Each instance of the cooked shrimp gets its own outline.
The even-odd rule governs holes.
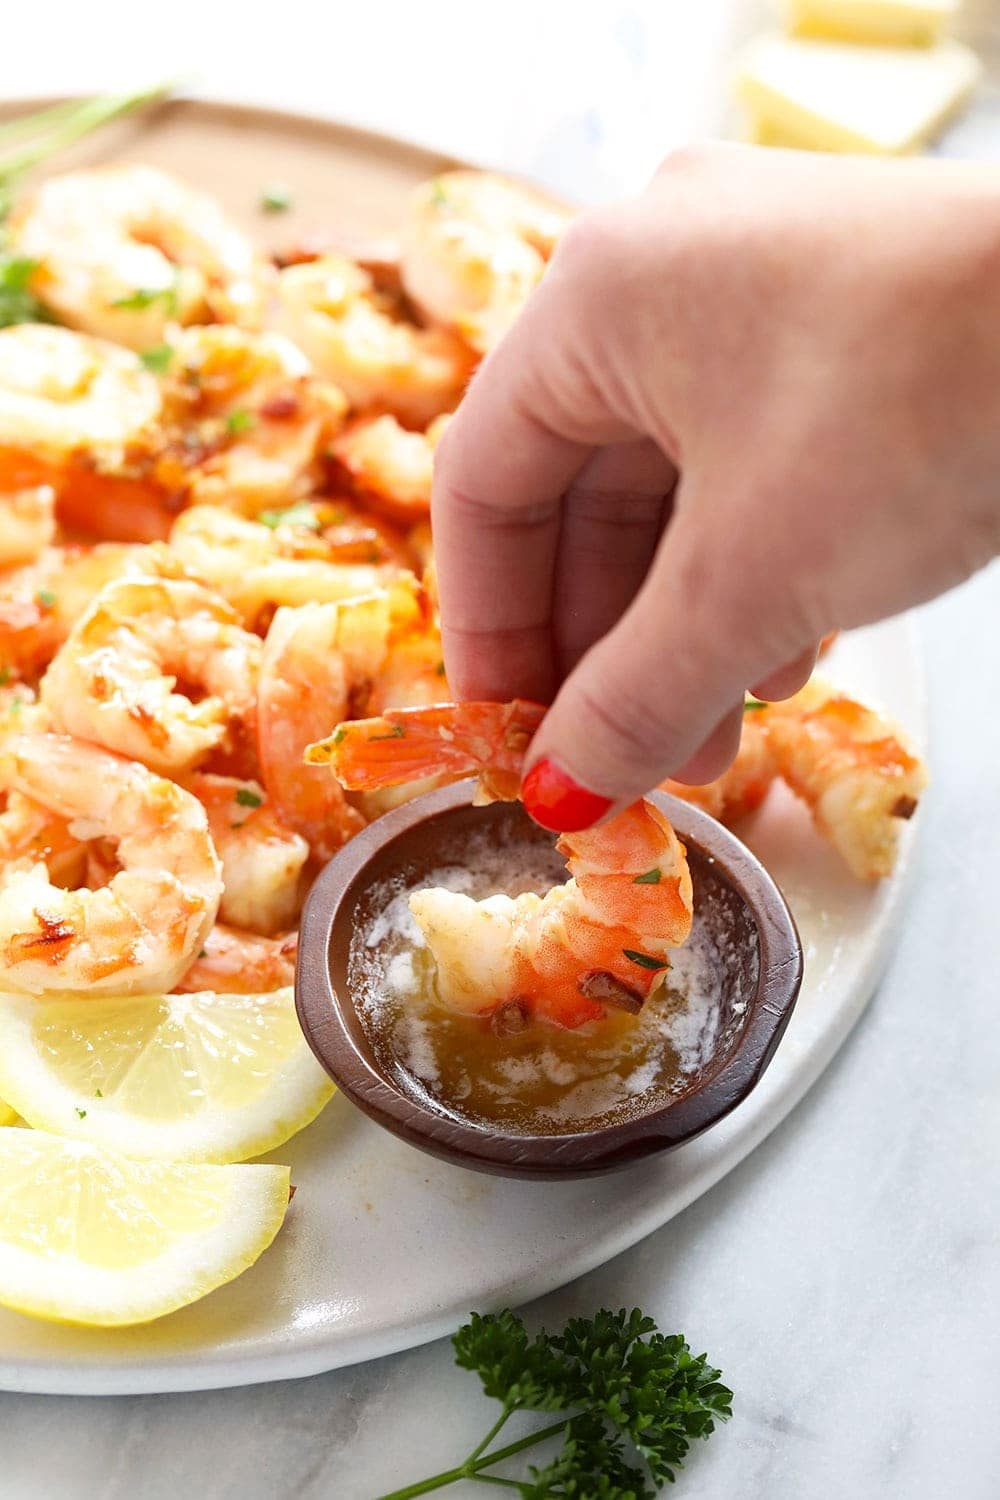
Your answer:
[[[251,516],[268,507],[286,505],[313,492],[322,478],[321,455],[346,415],[347,403],[340,390],[313,377],[308,360],[290,341],[275,333],[252,333],[226,324],[177,330],[170,340],[172,356],[164,377],[162,434],[151,466],[157,484],[168,494],[189,503],[221,504]]]
[[[95,593],[111,580],[121,576],[143,576],[180,570],[180,566],[164,549],[128,544],[105,543],[92,546],[58,546],[45,549],[32,564],[0,572],[0,664],[9,674],[29,678],[39,675],[69,634],[76,620],[88,608]]]
[[[216,507],[197,506],[179,515],[169,538],[172,550],[189,572],[222,595],[236,609],[248,626],[255,627],[262,615],[280,605],[296,606],[314,602],[337,601],[373,591],[398,571],[392,564],[346,563],[323,557],[301,555],[300,536],[290,536],[290,529],[253,522]]]
[[[55,491],[50,485],[40,484],[0,494],[0,568],[30,563],[55,539]]]
[[[157,381],[132,352],[63,328],[26,324],[0,329],[0,491],[9,494],[50,486],[55,492],[57,512],[63,521],[87,531],[141,541],[163,538],[170,525],[169,506],[159,487],[146,477],[141,466],[161,413],[161,397]]]
[[[641,800],[599,828],[560,837],[556,848],[566,856],[571,878],[545,895],[497,896],[482,902],[440,888],[414,892],[408,902],[437,964],[437,985],[442,1001],[457,1010],[485,1016],[510,1005],[570,1028],[601,1017],[609,1006],[637,1012],[669,964],[669,951],[685,942],[691,928],[692,892],[685,851],[659,807]],[[478,771],[485,797],[515,797],[524,752],[545,711],[538,704],[453,704],[387,713],[379,718],[340,724],[327,741],[308,750],[310,762],[327,761],[346,788],[386,785],[435,772],[451,779]]]
[[[447,416],[439,417],[423,432],[406,430],[393,416],[386,414],[376,417],[362,417],[351,422],[333,442],[331,452],[341,466],[347,481],[363,502],[403,523],[413,523],[428,515],[430,509],[434,451],[447,423]]]
[[[222,865],[223,891],[219,913],[224,922],[265,935],[288,931],[298,917],[303,896],[302,873],[310,852],[307,842],[284,823],[275,812],[263,787],[255,781],[197,772],[185,782],[206,810],[210,831]]]
[[[220,866],[209,834],[205,811],[191,794],[139,764],[60,734],[23,734],[0,740],[0,787],[21,794],[68,823],[74,837],[115,839],[121,869],[102,890],[63,890],[53,884],[45,861],[20,860],[0,871],[0,944],[7,985],[30,992],[130,993],[169,990],[193,962],[214,922],[222,890]]]
[[[404,576],[388,588],[338,604],[317,604],[277,611],[265,641],[258,700],[258,752],[262,778],[282,818],[306,837],[318,858],[328,859],[367,819],[347,802],[339,785],[324,771],[303,763],[304,749],[334,722],[348,715],[366,712],[379,695],[384,674],[392,676],[385,689],[403,693],[404,662],[391,666],[397,651],[408,651],[411,639],[421,640],[426,630],[426,602],[416,581]]]
[[[15,791],[9,790],[0,794],[0,866],[13,861],[26,859],[46,861],[54,884],[71,886],[80,882],[85,870],[87,846],[70,832],[68,821]],[[48,730],[50,726],[49,716],[31,689],[20,684],[14,687],[0,687],[0,743],[9,736]]]
[[[661,783],[660,789],[697,806],[719,820],[726,822],[750,813],[761,805],[777,774],[777,767],[766,725],[766,706],[750,701],[745,710],[739,749],[732,765],[718,778],[709,784],[691,785],[668,779]]]
[[[51,729],[51,723],[47,710],[40,704],[34,691],[26,685],[0,686],[0,740],[8,735]]]
[[[41,301],[72,327],[141,350],[161,343],[168,324],[225,321],[252,328],[260,325],[270,274],[246,237],[227,219],[216,200],[155,167],[122,165],[71,172],[46,180],[21,202],[10,219],[10,237],[18,252],[38,262],[31,286]]]
[[[873,881],[891,873],[895,863],[902,823],[912,816],[928,780],[925,764],[902,744],[896,727],[883,716],[835,690],[831,685],[815,677],[794,698],[767,705],[766,716],[767,733],[779,774],[811,810],[817,827],[831,842],[857,877]]]
[[[302,764],[305,747],[333,723],[354,711],[356,702],[366,703],[373,678],[385,656],[386,606],[381,594],[345,605],[318,604],[278,609],[266,636],[258,698],[258,753],[262,778],[281,816],[308,840],[316,856],[325,860],[366,824],[360,812],[349,805],[339,784],[317,767]]]
[[[525,751],[544,717],[545,707],[525,700],[515,700],[505,705],[492,702],[457,704],[443,702],[433,706],[387,712],[377,718],[340,723],[328,737],[308,746],[305,755],[309,764],[330,766],[336,779],[349,790],[366,791],[402,784],[431,774],[450,781],[476,773],[479,777],[479,802],[517,799]]]
[[[415,304],[432,321],[453,328],[481,355],[489,351],[510,327],[542,275],[545,265],[568,221],[568,215],[525,186],[493,174],[453,170],[420,186],[413,195],[402,249],[401,270],[404,287]]]
[[[0,817],[0,867],[17,861],[44,862],[53,885],[71,887],[79,883],[85,873],[87,858],[87,845],[72,834],[68,820],[55,814],[37,802],[13,790],[8,790]]]
[[[217,595],[190,580],[125,579],[108,583],[79,620],[49,666],[42,685],[42,699],[57,727],[138,760],[154,769],[178,774],[201,762],[213,748],[251,740],[261,649],[260,639],[242,628],[234,611]]]
[[[320,373],[335,382],[355,408],[380,407],[415,425],[422,426],[457,405],[475,361],[466,344],[445,329],[422,329],[400,317],[389,298],[378,292],[369,273],[342,256],[329,255],[308,263],[291,266],[278,276],[278,297],[281,310],[281,327],[307,355]]]
[[[297,934],[293,932],[282,936],[262,936],[217,923],[212,929],[193,964],[175,986],[175,992],[194,993],[210,990],[222,993],[267,993],[294,984]]]

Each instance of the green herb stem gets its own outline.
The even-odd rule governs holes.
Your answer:
[[[564,1431],[567,1419],[552,1424],[490,1453],[483,1453],[483,1449],[511,1413],[507,1411],[469,1458],[463,1464],[398,1490],[379,1496],[376,1500],[413,1500],[417,1497],[445,1487],[464,1479],[486,1480],[491,1483],[493,1477],[483,1475],[480,1471],[501,1462],[518,1453]],[[503,1484],[516,1486],[515,1482],[504,1480]]]
[[[496,1421],[479,1444],[472,1452],[466,1462],[467,1465],[472,1465],[487,1448],[507,1421],[511,1413],[511,1409],[505,1405]]]
[[[63,121],[80,107],[80,100],[70,99],[25,115],[19,115],[0,125],[0,148],[53,127]]]
[[[28,170],[113,119],[133,112],[169,94],[177,86],[173,80],[132,94],[99,96],[82,102],[74,101],[42,111],[19,122],[23,128],[18,135],[40,127],[49,129],[45,139],[29,146],[0,164],[0,176],[7,180]],[[64,111],[61,118],[51,119],[55,111]]]

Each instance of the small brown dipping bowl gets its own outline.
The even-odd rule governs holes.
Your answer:
[[[679,1091],[616,1123],[577,1132],[546,1135],[519,1133],[457,1117],[425,1094],[408,1091],[377,1056],[353,1003],[348,981],[352,934],[365,928],[384,905],[387,879],[416,884],[441,865],[464,863],[462,849],[472,833],[500,846],[530,842],[551,850],[556,838],[534,825],[518,802],[473,807],[473,780],[430,791],[383,816],[350,841],[326,867],[313,888],[304,913],[299,943],[296,996],[299,1018],[314,1053],[343,1093],[377,1123],[419,1148],[464,1167],[514,1177],[545,1179],[571,1178],[623,1168],[652,1153],[674,1148],[711,1127],[748,1096],[770,1063],[791,1014],[802,978],[802,951],[794,923],[779,890],[761,864],[734,836],[702,811],[662,793],[652,794],[687,847],[694,888],[695,913],[720,955],[722,1020],[713,1054]],[[555,882],[566,878],[562,861],[553,853]]]

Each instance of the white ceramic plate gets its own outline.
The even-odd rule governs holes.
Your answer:
[[[913,839],[893,880],[872,890],[851,879],[792,798],[778,788],[744,834],[784,889],[801,932],[806,958],[806,979],[788,1031],[762,1085],[734,1114],[700,1139],[672,1154],[592,1182],[549,1184],[509,1182],[446,1166],[382,1132],[338,1097],[314,1125],[274,1157],[291,1165],[298,1192],[278,1241],[251,1271],[206,1299],[148,1327],[105,1332],[59,1327],[0,1310],[0,1390],[93,1394],[172,1391],[243,1384],[309,1374],[384,1354],[450,1332],[469,1312],[527,1301],[601,1264],[669,1220],[734,1166],[782,1119],[818,1077],[864,1008],[888,956],[905,896]],[[137,158],[172,167],[212,191],[261,238],[283,245],[316,227],[334,225],[351,235],[392,231],[408,185],[439,171],[445,159],[387,137],[273,111],[190,102],[173,105],[150,121],[128,122],[75,150],[72,162]],[[897,716],[919,745],[926,741],[923,681],[914,629],[903,620],[840,639],[824,666],[834,680]],[[262,219],[256,209],[261,185],[274,180],[291,186],[296,209],[279,221]]]
[[[766,1136],[817,1079],[862,1011],[891,950],[912,859],[912,833],[894,879],[874,889],[855,882],[816,835],[800,807],[778,788],[744,834],[783,887],[799,926],[806,956],[805,980],[797,1007],[772,1066],[754,1094],[719,1126],[674,1153],[595,1181],[555,1184],[512,1182],[445,1165],[388,1136],[338,1097],[319,1120],[273,1159],[291,1162],[298,1192],[276,1244],[251,1271],[203,1301],[148,1327],[106,1332],[57,1327],[0,1311],[0,1389],[68,1393],[156,1392],[241,1384],[305,1375],[394,1351],[449,1332],[474,1308],[482,1311],[529,1300],[593,1268],[660,1226],[721,1178]],[[923,683],[914,630],[907,622],[893,622],[840,639],[824,665],[834,680],[895,714],[921,745],[925,739]]]

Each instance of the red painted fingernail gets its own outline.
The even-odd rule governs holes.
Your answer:
[[[536,823],[548,830],[563,833],[576,832],[589,827],[607,812],[613,801],[580,785],[561,767],[548,757],[542,757],[525,775],[521,788],[521,798],[526,810]]]

